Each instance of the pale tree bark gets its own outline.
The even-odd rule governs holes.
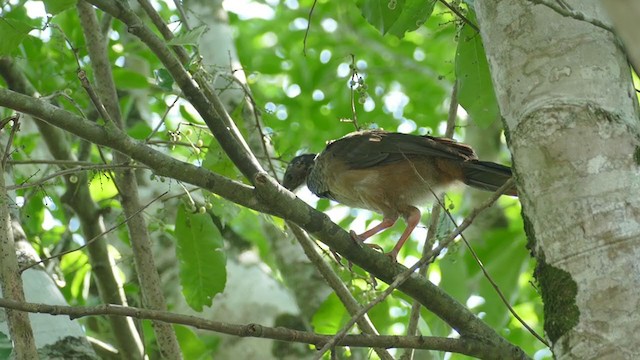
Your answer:
[[[0,290],[0,296],[12,300],[25,302],[25,295],[23,285],[23,281],[18,270],[18,263],[9,207],[10,201],[6,191],[4,177],[4,161],[2,161],[0,167]],[[7,320],[8,333],[13,344],[13,356],[18,360],[26,359],[25,360],[38,358],[34,336],[28,313],[8,309],[4,309],[5,314],[1,314],[4,319],[5,315]],[[4,152],[0,150],[0,157],[4,158]],[[15,121],[12,126],[18,126]]]
[[[39,359],[79,358],[88,359],[98,359],[79,322],[66,317],[47,314],[29,314],[25,313],[29,318]],[[40,265],[28,269],[21,274],[24,285],[25,301],[30,302],[43,302],[54,305],[68,305],[66,301],[50,275]],[[40,260],[36,252],[28,241],[24,232],[17,221],[12,221],[12,231],[16,245],[14,251],[18,256],[18,264],[21,269]],[[110,352],[105,348],[100,348],[104,358],[113,358],[118,354],[112,348]],[[0,332],[7,333],[7,326],[6,319],[0,319]],[[0,291],[0,298],[3,297]],[[14,351],[18,350],[17,346]]]
[[[636,73],[640,72],[640,32],[637,28],[637,22],[640,17],[640,2],[633,0],[601,0],[602,4],[613,23],[616,33],[619,35],[625,46],[627,54],[634,68]]]
[[[560,359],[630,359],[640,357],[640,338],[634,335],[640,330],[640,268],[637,260],[640,255],[640,179],[639,156],[640,134],[636,96],[631,85],[630,68],[614,34],[588,22],[560,16],[548,7],[527,2],[510,2],[476,1],[475,5],[496,92],[508,134],[530,247],[538,262],[536,276],[544,303],[545,331],[555,356]],[[594,19],[606,20],[597,0],[569,2],[574,10]]]

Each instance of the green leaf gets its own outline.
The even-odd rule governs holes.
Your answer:
[[[235,179],[240,179],[241,176],[238,170],[235,166],[229,159],[224,151],[219,144],[217,140],[213,139],[208,145],[208,149],[203,162],[203,167],[220,175]]]
[[[15,51],[24,39],[33,28],[31,26],[24,22],[6,18],[0,18],[0,37],[3,41],[0,41],[0,55],[9,55]]]
[[[199,40],[208,28],[204,25],[200,26],[185,32],[179,34],[167,43],[169,45],[197,45]]]
[[[151,134],[152,130],[147,124],[141,121],[137,121],[134,125],[127,129],[127,134],[135,139],[142,140],[144,139]]]
[[[2,332],[0,332],[0,359],[10,359],[11,357],[13,347],[12,342],[8,335]]]
[[[55,15],[61,12],[70,8],[74,7],[77,1],[78,0],[43,0],[47,14]]]
[[[404,6],[405,0],[362,0],[357,2],[357,4],[360,9],[362,14],[368,22],[383,34],[386,34],[398,19]]]
[[[383,34],[389,33],[398,37],[402,38],[406,32],[415,30],[424,24],[431,14],[437,0],[360,0],[357,4],[366,20]]]
[[[219,338],[211,335],[197,334],[192,329],[185,326],[175,325],[173,327],[181,347],[182,355],[187,359],[211,359],[219,342]]]
[[[154,75],[158,86],[162,89],[166,91],[172,91],[174,81],[167,69],[161,68],[154,71]]]
[[[437,0],[407,0],[398,19],[389,30],[389,33],[396,36],[401,39],[403,38],[405,33],[413,31],[417,29],[427,21],[431,15],[436,4]]]
[[[311,322],[314,332],[321,334],[334,334],[340,330],[342,326],[349,318],[349,316],[344,306],[340,301],[335,293],[331,293],[321,305],[314,315]]]
[[[123,68],[115,67],[113,70],[113,76],[116,83],[119,89],[146,89],[149,87],[149,83],[146,77],[140,73]]]
[[[465,24],[460,34],[459,39],[455,62],[455,70],[458,81],[458,98],[460,103],[471,117],[475,123],[482,127],[487,127],[496,120],[500,118],[499,109],[493,87],[482,41],[479,33]],[[469,19],[475,23],[475,14],[471,12],[468,15]]]
[[[197,311],[202,311],[204,306],[210,306],[215,295],[223,291],[226,283],[226,259],[221,250],[223,244],[221,235],[208,214],[193,214],[186,210],[185,206],[180,206],[177,212],[175,234],[177,241],[177,254],[180,264],[180,277],[184,296],[190,307]]]

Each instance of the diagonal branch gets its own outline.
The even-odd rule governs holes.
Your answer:
[[[211,92],[205,93],[207,86],[201,81],[196,84],[196,79],[186,70],[184,66],[167,45],[165,41],[148,28],[126,2],[110,0],[89,0],[90,3],[126,24],[130,33],[138,37],[160,60],[174,79],[187,98],[198,112],[220,144],[223,149],[238,168],[251,182],[256,174],[264,171],[255,157],[251,152],[215,93]]]
[[[257,211],[275,215],[275,213],[255,198],[250,187],[211,172],[207,170],[170,157],[138,141],[132,139],[122,131],[115,129],[109,129],[87,121],[72,113],[40,100],[13,91],[0,88],[0,105],[31,115],[53,125],[96,144],[108,147],[131,156],[131,158],[150,167],[156,175],[172,178],[204,188],[223,197],[228,200]]]

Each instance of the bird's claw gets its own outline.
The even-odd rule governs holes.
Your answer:
[[[351,237],[357,244],[361,246],[364,242],[364,238],[363,240],[355,231],[351,230],[350,229],[349,233]]]
[[[397,263],[397,252],[393,251],[383,254],[388,257],[395,263]]]
[[[393,251],[389,253],[385,253],[383,248],[380,246],[376,244],[368,244],[364,243],[365,239],[364,239],[354,231],[350,229],[349,233],[351,237],[354,241],[358,245],[360,246],[365,245],[391,257],[395,260],[396,254],[393,254]]]

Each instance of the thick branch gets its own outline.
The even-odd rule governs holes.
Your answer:
[[[126,24],[129,31],[140,39],[154,53],[167,69],[189,101],[193,105],[227,154],[242,173],[251,181],[262,169],[257,160],[250,151],[241,136],[236,130],[235,125],[228,123],[231,121],[215,94],[209,94],[215,102],[210,102],[201,89],[167,45],[165,41],[152,32],[126,3],[109,0],[88,0],[92,4]]]
[[[201,187],[221,196],[228,200],[260,212],[277,215],[255,199],[250,187],[211,172],[205,169],[180,161],[155,150],[141,142],[132,139],[123,132],[109,129],[87,121],[72,113],[40,100],[8,90],[0,88],[0,105],[34,116],[50,124],[96,144],[105,146],[129,155],[133,159],[152,168],[156,175],[168,177]]]

